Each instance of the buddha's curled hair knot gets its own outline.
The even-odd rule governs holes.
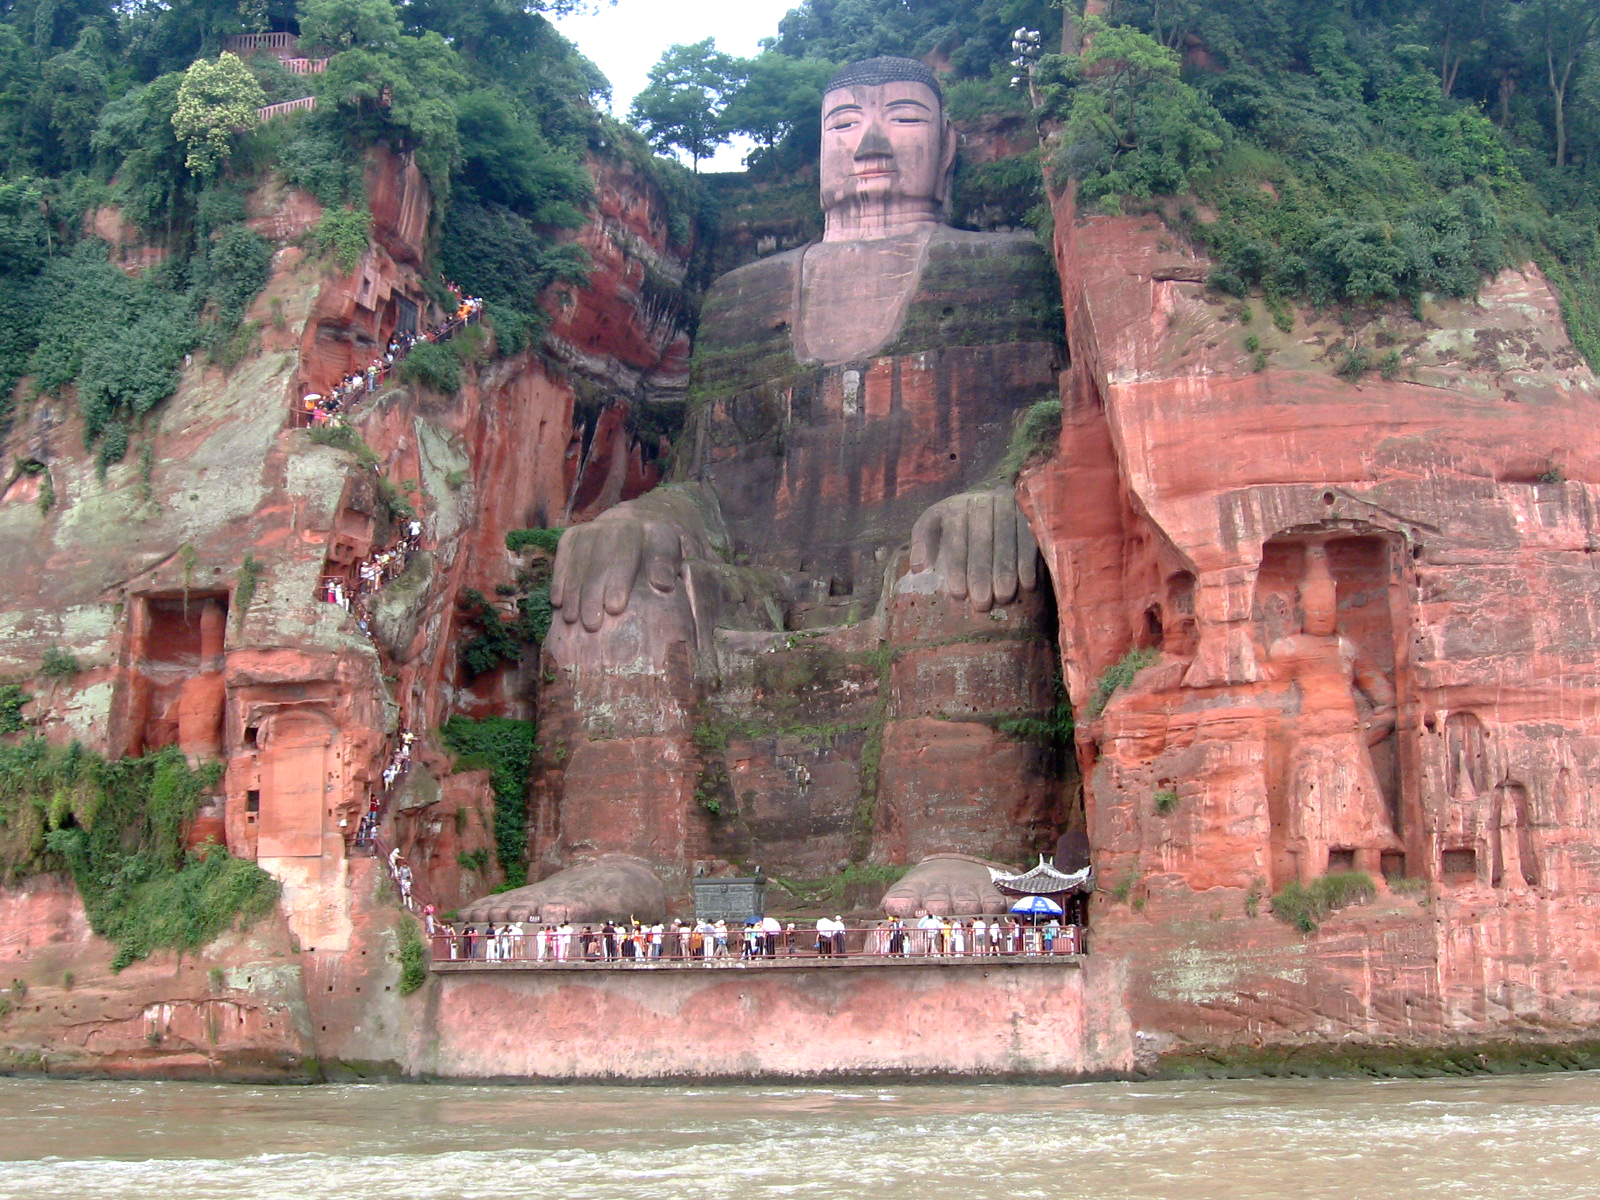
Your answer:
[[[900,57],[882,56],[859,61],[841,68],[830,80],[825,90],[830,91],[838,88],[858,86],[878,86],[893,82],[913,82],[926,85],[942,100],[942,92],[936,74],[920,60]]]

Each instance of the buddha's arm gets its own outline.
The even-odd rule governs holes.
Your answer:
[[[1011,488],[1007,487],[990,491],[957,494],[933,505],[920,516],[912,531],[910,564],[913,574],[934,569],[941,577],[944,590],[955,600],[968,600],[979,613],[1014,601],[1020,591],[1031,591],[1037,584],[1037,544],[1017,505]]]
[[[1371,663],[1356,655],[1352,645],[1353,671],[1353,682],[1357,691],[1371,705],[1364,722],[1367,745],[1375,745],[1395,729],[1397,718],[1395,689],[1387,677]]]

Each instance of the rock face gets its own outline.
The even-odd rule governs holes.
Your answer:
[[[1393,378],[1335,376],[1347,331],[1306,312],[1289,332],[1243,325],[1192,280],[1205,277],[1154,217],[1080,218],[1065,200],[1057,209],[1057,250],[1074,364],[1058,456],[1025,477],[1023,491],[1056,585],[1063,661],[1076,707],[1090,841],[1102,886],[1093,917],[1097,949],[1130,965],[1128,1004],[1149,1045],[1231,1049],[1355,1038],[1414,1041],[1572,1031],[1593,1025],[1597,959],[1585,949],[1597,830],[1589,784],[1596,752],[1597,610],[1593,568],[1596,383],[1566,339],[1553,293],[1533,269],[1501,273],[1473,305],[1425,305],[1421,318],[1383,313],[1357,334],[1398,349]],[[1339,911],[1310,939],[1267,916],[1269,893],[1355,867],[1382,877],[1376,902]],[[1097,713],[1087,704],[1109,667],[1140,646],[1148,664]],[[1338,599],[1328,627],[1312,628],[1330,590]],[[1243,341],[1252,334],[1268,358],[1258,370]]]
[[[27,715],[44,735],[118,757],[176,744],[193,759],[223,759],[224,784],[191,830],[261,864],[283,884],[281,915],[193,964],[143,963],[101,983],[112,950],[90,935],[71,889],[0,891],[0,939],[34,926],[66,931],[23,953],[11,969],[43,1002],[0,1019],[0,1040],[23,1063],[42,1053],[52,1069],[306,1077],[320,1061],[399,1061],[406,1018],[394,1006],[397,913],[378,860],[352,843],[404,728],[426,736],[452,712],[528,714],[527,681],[513,671],[469,690],[456,660],[458,598],[467,587],[492,595],[521,565],[504,547],[508,529],[562,522],[575,494],[604,506],[650,485],[656,447],[629,438],[617,414],[681,397],[686,343],[680,311],[661,308],[645,277],[681,282],[687,248],[668,249],[661,200],[627,167],[606,178],[603,233],[618,250],[596,249],[597,285],[561,306],[558,336],[608,330],[582,361],[564,367],[530,351],[474,372],[455,398],[391,386],[355,407],[349,421],[376,461],[376,469],[292,426],[291,402],[367,364],[395,330],[431,323],[419,273],[432,201],[414,164],[380,152],[368,166],[373,242],[353,273],[307,259],[295,243],[321,216],[309,196],[271,184],[250,198],[250,226],[278,244],[271,279],[248,315],[260,325],[260,348],[229,373],[196,360],[163,410],[143,476],[133,453],[98,480],[77,419],[65,402],[36,402],[9,433],[6,455],[38,465],[4,480],[0,529],[10,568],[0,580],[0,669],[13,679],[34,676],[47,647],[70,651],[83,669],[66,678],[30,682]],[[418,893],[450,909],[496,882],[465,862],[492,842],[493,802],[485,772],[449,775],[446,758],[423,735],[410,777],[390,797],[381,834],[412,862]],[[397,541],[404,506],[422,523],[421,546],[404,575],[374,596],[367,628],[322,595],[328,578],[352,583],[357,562]],[[88,982],[99,988],[89,1044],[52,1046],[51,1026],[85,1010]],[[108,212],[93,227],[116,237],[124,269],[140,270],[158,257],[130,245],[120,218]],[[53,999],[69,962],[85,994]],[[239,985],[262,954],[283,960]],[[229,973],[225,987],[208,981],[207,963]],[[160,1018],[139,1016],[146,1003],[166,1005]],[[56,502],[40,509],[46,479]]]
[[[407,162],[379,157],[369,173],[375,245],[348,276],[292,244],[321,216],[309,197],[273,186],[251,198],[251,226],[278,243],[256,351],[231,372],[197,360],[163,409],[146,477],[134,453],[99,480],[67,402],[36,402],[8,434],[0,509],[0,675],[24,679],[39,732],[117,756],[172,745],[228,766],[222,789],[190,833],[257,860],[283,883],[281,913],[188,959],[160,955],[118,973],[63,881],[37,878],[0,887],[0,943],[22,996],[0,1020],[0,1068],[302,1080],[344,1062],[455,1076],[649,1077],[866,1072],[1124,1071],[1170,1054],[1241,1055],[1299,1046],[1579,1038],[1599,1021],[1600,955],[1590,934],[1597,879],[1600,607],[1594,579],[1600,390],[1564,336],[1555,297],[1534,269],[1503,272],[1475,302],[1369,315],[1353,326],[1299,311],[1287,331],[1204,292],[1206,269],[1155,217],[1082,217],[1060,200],[1055,251],[1064,323],[1045,261],[1015,240],[940,243],[884,345],[854,345],[874,299],[795,330],[800,254],[759,260],[710,295],[691,389],[683,306],[686,248],[674,241],[663,200],[632,167],[597,159],[601,216],[578,236],[597,264],[591,286],[552,299],[547,345],[473,370],[457,397],[390,387],[352,415],[377,470],[289,425],[290,400],[367,362],[393,329],[427,316],[419,274],[430,199]],[[441,976],[420,999],[400,997],[396,962],[405,926],[380,860],[352,843],[404,728],[419,734],[410,772],[389,796],[381,834],[411,862],[419,896],[449,910],[490,891],[494,804],[487,771],[455,773],[430,735],[450,713],[529,716],[536,692],[543,722],[529,836],[535,876],[583,859],[628,875],[630,911],[681,907],[688,873],[741,862],[805,879],[949,852],[1013,861],[1069,832],[1085,840],[1100,881],[1082,975],[935,967],[682,978]],[[673,604],[605,613],[609,650],[586,658],[584,622],[555,630],[544,663],[465,679],[456,658],[466,588],[491,596],[525,564],[504,547],[509,528],[604,522],[631,503],[682,533]],[[987,608],[951,597],[943,551],[914,569],[907,540],[952,492],[990,497],[1014,416],[1052,395],[1065,409],[1059,445],[1017,488],[1046,573]],[[402,499],[424,528],[409,569],[375,596],[366,630],[319,591],[397,535]],[[960,907],[981,862],[947,856],[889,903],[911,914],[940,888]],[[1074,708],[1081,800],[1045,736],[1058,669]],[[107,211],[91,219],[130,271],[159,260]],[[1320,915],[1306,906],[1352,870],[1375,878],[1373,896]],[[710,1004],[745,1014],[709,1052],[681,1033]],[[692,409],[667,489],[657,416]],[[797,1019],[824,1032],[837,1054],[760,1036]],[[1389,363],[1354,380],[1335,373],[1354,345]],[[49,646],[71,651],[82,670],[45,679],[38,666]],[[1009,1041],[964,1039],[1005,1010]],[[1316,933],[1285,923],[1295,886]],[[535,1007],[552,1040],[517,1025]],[[663,898],[638,859],[668,876]]]

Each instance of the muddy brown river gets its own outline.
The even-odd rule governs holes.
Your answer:
[[[977,1198],[1216,1200],[1419,1200],[1579,1200],[1600,1195],[1600,1072],[1424,1081],[1262,1081],[1140,1084],[673,1088],[409,1086],[393,1085],[267,1088],[233,1085],[0,1080],[0,1198],[67,1198],[404,1200],[774,1197],[970,1200]]]

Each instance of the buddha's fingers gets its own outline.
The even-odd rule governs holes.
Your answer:
[[[1019,512],[1016,527],[1016,545],[1018,580],[1020,590],[1031,591],[1037,586],[1038,578],[1039,549],[1028,522]]]
[[[1018,585],[1017,562],[1017,527],[1020,517],[1015,502],[1010,495],[1002,493],[995,498],[993,550],[993,600],[996,605],[1005,606],[1016,598]]]
[[[911,540],[910,570],[914,573],[920,573],[935,565],[938,558],[943,520],[940,505],[936,505],[924,511],[914,524]]]
[[[969,496],[966,503],[968,540],[967,573],[969,595],[972,606],[979,612],[987,612],[992,607],[994,596],[995,498],[992,493],[980,493]]]

